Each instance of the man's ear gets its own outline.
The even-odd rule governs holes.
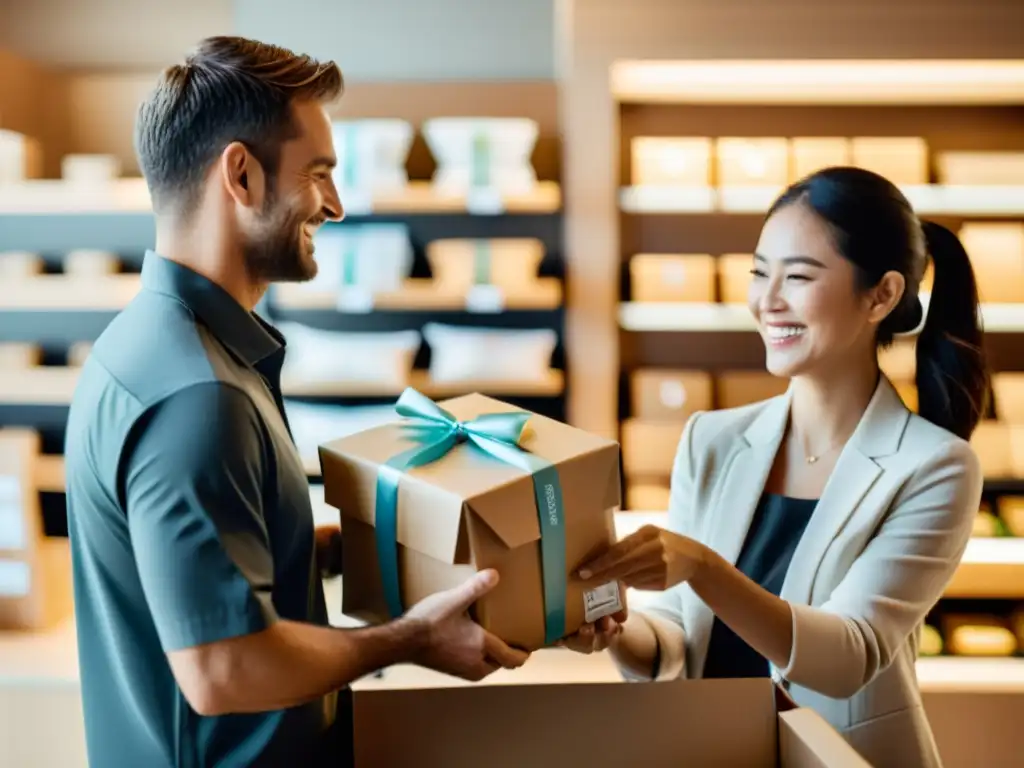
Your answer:
[[[263,174],[260,165],[246,147],[241,142],[231,142],[222,152],[219,165],[222,181],[227,192],[238,205],[251,208],[261,206],[263,196]]]

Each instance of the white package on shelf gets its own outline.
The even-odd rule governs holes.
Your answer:
[[[345,203],[344,194],[346,190],[389,191],[403,189],[409,183],[405,164],[412,144],[414,132],[411,124],[407,121],[395,118],[341,120],[331,123],[335,150],[338,162],[333,177]]]
[[[548,377],[552,355],[557,343],[557,335],[553,329],[537,329],[517,330],[480,327],[464,327],[428,322],[423,328],[423,336],[431,349],[430,376],[435,383],[469,381],[520,382],[544,381]]]
[[[11,279],[29,277],[42,273],[44,266],[44,261],[39,254],[21,251],[0,251],[0,278]]]
[[[40,176],[42,171],[41,162],[41,151],[39,143],[35,139],[11,130],[0,129],[0,184],[12,184]]]
[[[97,154],[68,154],[63,157],[61,163],[61,174],[63,179],[68,182],[89,184],[104,184],[119,178],[121,171],[121,162],[115,155]]]
[[[116,253],[106,251],[89,249],[77,249],[67,253],[63,261],[64,273],[76,277],[98,277],[116,273],[119,267],[119,260]]]
[[[27,533],[25,529],[22,492],[18,477],[7,475],[0,477],[0,551],[18,551],[23,550],[28,546]]]
[[[412,271],[414,254],[407,225],[396,223],[330,226],[321,228],[315,236],[315,256],[318,266],[318,274],[313,280],[300,284],[303,290],[317,291],[337,290],[345,286],[357,286],[371,293],[397,291]]]
[[[423,135],[437,164],[433,182],[438,189],[460,193],[472,188],[493,188],[508,194],[527,194],[536,188],[537,176],[530,160],[539,134],[537,121],[525,118],[444,117],[427,120],[423,125]]]
[[[374,406],[342,406],[330,404],[308,403],[285,399],[285,410],[298,452],[304,459],[317,456],[319,446],[327,442],[384,424],[393,422],[399,419],[393,407],[388,405]]]
[[[421,342],[420,332],[414,330],[390,332],[345,332],[322,330],[290,322],[277,324],[278,330],[286,337],[287,349],[281,380],[298,384],[361,383],[400,388],[407,385],[413,363]]]

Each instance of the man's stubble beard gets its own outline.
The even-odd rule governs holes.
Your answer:
[[[295,216],[286,206],[278,204],[276,194],[268,197],[264,206],[264,217],[258,230],[243,246],[243,257],[246,270],[251,280],[262,283],[283,282],[305,282],[315,277],[317,269],[311,251],[308,257],[304,254],[305,240],[302,227],[306,220]]]

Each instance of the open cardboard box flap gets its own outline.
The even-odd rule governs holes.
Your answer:
[[[487,456],[468,444],[457,445],[439,461],[404,472],[399,485],[398,543],[447,564],[467,563],[469,556],[467,514],[474,513],[510,550],[541,538],[532,483],[524,471]],[[532,413],[520,447],[557,465],[566,507],[566,527],[574,527],[573,512],[618,507],[618,444]],[[380,466],[393,456],[416,445],[401,420],[323,444],[320,448],[326,502],[346,516],[368,525],[374,525],[377,474]],[[476,393],[438,403],[460,420],[469,420],[482,414],[522,411],[510,405]],[[593,482],[604,477],[607,482]]]
[[[677,768],[683,766],[765,768],[871,768],[821,717],[808,709],[794,708],[767,678],[739,680],[690,680],[645,684],[482,685],[425,689],[357,690],[354,694],[355,765],[360,766],[416,765],[420,768],[446,767],[543,768],[634,766]]]

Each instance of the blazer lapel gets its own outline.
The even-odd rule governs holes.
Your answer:
[[[896,452],[910,414],[887,379],[882,376],[870,403],[857,428],[840,455],[808,525],[794,553],[781,594],[788,601],[810,604],[813,586],[821,563],[830,544],[842,531],[882,472],[876,459]]]
[[[789,414],[790,392],[769,401],[742,435],[742,443],[732,454],[724,477],[717,484],[716,495],[704,534],[707,545],[734,566],[738,559],[786,429]],[[695,666],[702,666],[713,623],[713,614],[703,601],[695,599],[687,628],[692,646],[692,659]]]

